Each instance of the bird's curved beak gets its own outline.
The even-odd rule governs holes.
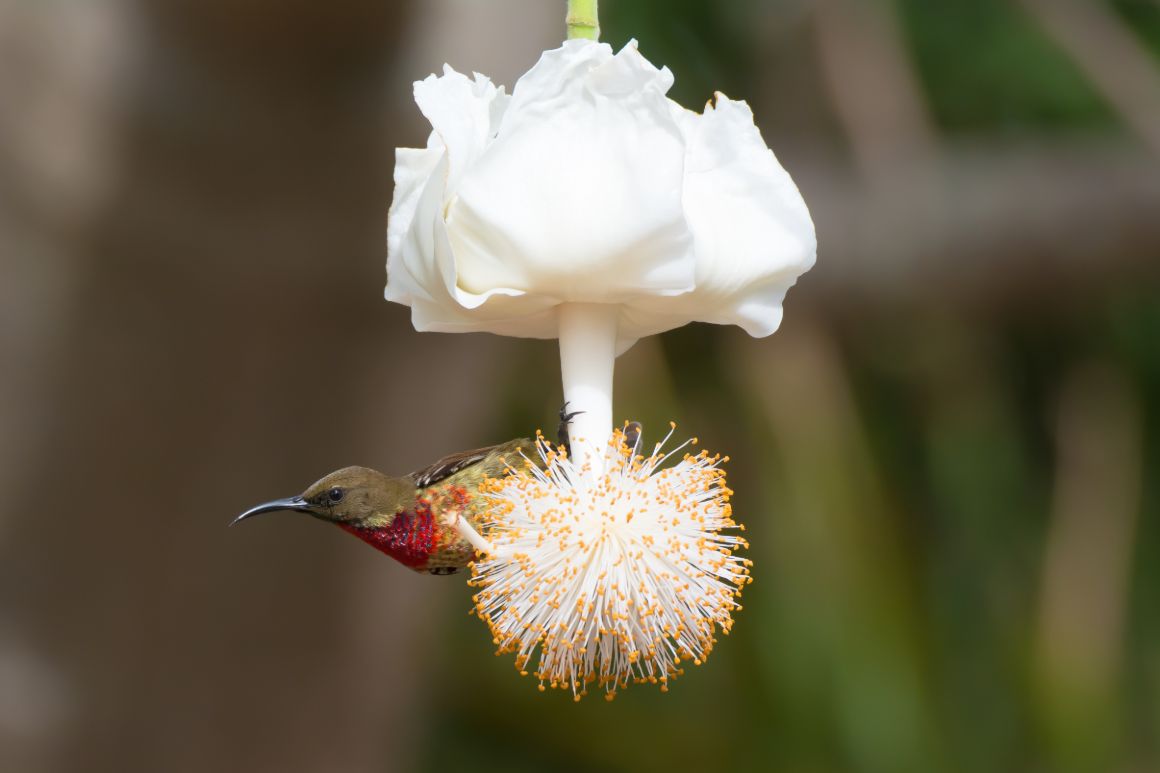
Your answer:
[[[251,517],[265,513],[284,511],[294,511],[308,513],[313,513],[315,509],[301,496],[294,496],[270,501],[251,508],[235,518],[230,522],[229,526],[233,526]]]

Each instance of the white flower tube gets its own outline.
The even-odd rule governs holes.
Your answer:
[[[584,473],[598,474],[601,470],[603,457],[601,446],[606,439],[613,421],[612,412],[613,370],[617,329],[616,308],[608,304],[564,303],[557,308],[562,380],[566,404],[585,408],[572,418],[569,434],[577,468]]]

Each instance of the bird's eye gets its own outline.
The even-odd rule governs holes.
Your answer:
[[[335,503],[340,502],[343,498],[345,493],[343,489],[338,487],[334,487],[329,490],[327,495],[330,502]]]

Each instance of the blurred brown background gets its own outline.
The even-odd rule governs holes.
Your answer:
[[[460,578],[419,577],[323,525],[292,517],[227,531],[229,517],[259,500],[294,493],[327,470],[354,462],[402,473],[449,451],[550,427],[561,396],[553,343],[413,333],[406,311],[381,300],[393,147],[422,145],[428,130],[410,99],[410,83],[448,62],[510,84],[562,35],[563,3],[523,0],[273,2],[269,0],[0,0],[0,689],[0,769],[7,771],[289,771],[769,769],[797,771],[1146,771],[1160,769],[1160,4],[1152,0],[604,0],[605,40],[639,39],[645,56],[674,70],[677,100],[696,108],[717,89],[751,102],[766,138],[798,182],[818,224],[819,263],[790,294],[784,328],[768,341],[699,325],[641,343],[618,361],[618,413],[660,428],[672,417],[711,449],[730,454],[737,513],[750,527],[756,576],[732,636],[667,695],[633,688],[612,704],[539,693],[492,650]]]

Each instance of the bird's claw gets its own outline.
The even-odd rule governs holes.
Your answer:
[[[557,432],[557,436],[558,444],[563,447],[567,456],[571,457],[570,440],[568,427],[572,419],[576,416],[585,413],[585,411],[577,411],[567,412],[569,401],[565,401],[559,411],[559,422]]]
[[[576,416],[585,413],[585,411],[567,411],[568,404],[567,400],[561,407],[558,414],[560,419],[557,431],[558,444],[564,448],[566,454],[571,458],[570,440],[568,427],[572,419]],[[629,450],[635,453],[640,441],[642,426],[638,421],[626,422],[623,428],[624,441]]]
[[[559,410],[558,414],[560,421],[560,427],[566,427],[571,421],[571,419],[586,412],[584,410],[568,412],[567,409],[570,401],[565,401]]]

